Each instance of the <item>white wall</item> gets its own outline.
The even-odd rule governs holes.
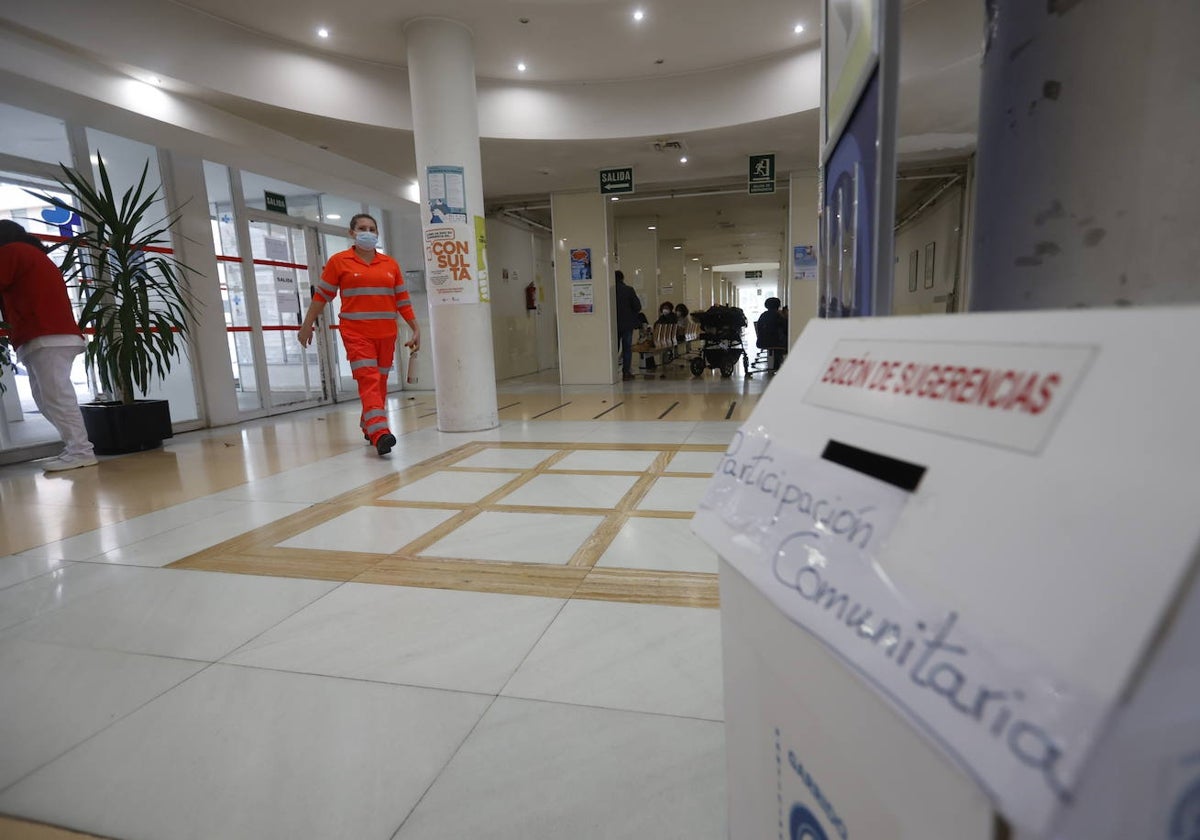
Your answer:
[[[551,196],[554,243],[554,266],[561,378],[562,384],[612,384],[616,378],[616,329],[613,316],[614,294],[613,267],[610,262],[609,202],[595,191],[583,193],[556,193]],[[590,313],[573,313],[570,251],[577,248],[592,248],[592,286],[594,311]]]
[[[626,283],[635,289],[648,317],[656,310],[660,294],[658,286],[659,269],[659,257],[657,231],[648,230],[649,226],[656,225],[657,219],[652,216],[639,217],[629,217],[618,219],[613,227],[615,234],[615,267],[623,271]]]
[[[954,309],[953,295],[960,272],[960,226],[964,189],[955,186],[944,193],[915,219],[896,233],[892,314],[901,315],[943,313]],[[909,277],[915,266],[915,277]]]
[[[537,346],[538,313],[525,308],[525,287],[535,279],[535,234],[497,218],[489,218],[487,222],[489,277],[491,297],[494,354],[497,380],[501,380],[537,372],[539,368]]]
[[[816,279],[802,280],[795,276],[793,250],[796,245],[819,245],[819,227],[818,208],[820,204],[819,179],[815,174],[793,174],[789,180],[789,211],[788,243],[784,257],[786,263],[783,276],[788,279],[785,303],[789,308],[789,342],[794,343],[810,319],[817,316],[819,305],[819,285]]]

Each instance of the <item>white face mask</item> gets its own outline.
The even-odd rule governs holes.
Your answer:
[[[367,250],[374,250],[378,242],[378,234],[370,231],[357,231],[355,234],[355,242],[358,247]]]

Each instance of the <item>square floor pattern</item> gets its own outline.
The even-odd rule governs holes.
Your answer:
[[[476,440],[403,470],[381,476],[356,488],[178,561],[175,568],[488,592],[712,608],[717,605],[715,555],[685,529],[709,481],[705,478],[663,474],[709,468],[723,447],[705,443],[504,442]]]

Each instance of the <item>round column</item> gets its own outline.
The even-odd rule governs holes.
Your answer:
[[[430,310],[432,359],[435,379],[438,429],[447,432],[470,432],[498,427],[496,388],[483,221],[484,215],[472,33],[459,22],[438,18],[418,18],[405,25],[418,180],[420,187],[426,281]]]
[[[974,310],[1161,304],[1200,300],[1200,156],[1195,152],[1200,130],[1200,52],[1195,41],[1200,29],[1200,3],[1183,0],[996,0],[990,2],[980,110],[974,262],[969,307]]]

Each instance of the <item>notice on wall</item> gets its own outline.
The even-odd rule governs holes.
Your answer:
[[[486,222],[483,216],[474,216],[475,228],[477,272],[477,279],[479,298],[479,302],[490,302],[490,288],[487,265],[487,241]]]
[[[265,237],[263,240],[265,259],[274,261],[287,262],[290,258],[287,238]]]
[[[276,268],[274,274],[275,289],[278,312],[280,316],[287,314],[300,315],[301,310],[296,273],[294,269],[282,269]]]
[[[571,281],[574,283],[590,281],[593,279],[592,273],[591,248],[575,248],[570,251],[571,263]]]
[[[795,245],[793,253],[793,280],[818,280],[818,265],[815,245]]]
[[[594,294],[593,290],[594,286],[592,283],[573,283],[572,288],[572,312],[575,314],[590,314],[594,312]]]
[[[982,638],[953,604],[920,604],[899,589],[875,560],[907,505],[909,492],[822,458],[794,453],[761,429],[739,430],[726,451],[694,519],[692,528],[790,620],[807,630],[974,779],[1006,813],[1021,813],[1029,825],[1044,826],[1072,796],[1072,790],[1103,719],[1102,704],[1056,679],[1027,652],[1014,650],[1002,640]]]
[[[460,166],[439,165],[426,167],[426,180],[427,188],[425,194],[428,214],[426,220],[426,224],[464,224],[468,222],[468,214],[466,205],[464,168]]]
[[[427,280],[426,286],[431,305],[444,305],[478,303],[481,299],[478,278],[476,235],[474,227],[466,224],[432,226],[425,229],[425,264]]]

